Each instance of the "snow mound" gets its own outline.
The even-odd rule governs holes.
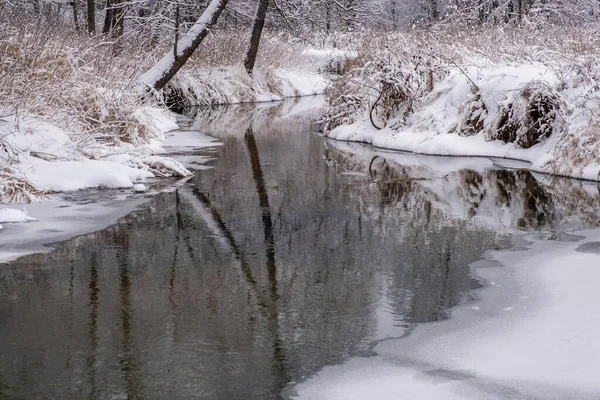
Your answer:
[[[6,208],[2,208],[4,209],[0,209],[0,223],[16,223],[36,221],[37,219],[28,216],[26,212],[21,210]]]
[[[6,116],[0,125],[4,134],[3,139],[11,153],[4,156],[9,160],[7,182],[11,179],[27,183],[29,190],[33,190],[37,193],[69,191],[91,188],[132,188],[136,183],[155,177],[176,177],[185,178],[193,175],[184,165],[172,158],[167,156],[163,141],[167,139],[167,133],[179,128],[172,113],[162,109],[150,107],[141,107],[135,112],[133,117],[144,129],[145,135],[134,142],[123,142],[115,136],[111,141],[102,142],[81,134],[67,131],[40,117],[28,116],[18,118],[13,115]],[[213,139],[203,137],[193,144],[197,149],[216,145]],[[28,201],[37,196],[21,196]],[[28,190],[25,186],[21,185],[21,190]],[[185,145],[192,145],[191,141],[187,141]]]

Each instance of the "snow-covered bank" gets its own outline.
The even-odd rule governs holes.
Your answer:
[[[116,137],[106,142],[100,142],[83,134],[68,132],[41,118],[29,117],[17,118],[13,115],[5,116],[0,124],[4,146],[3,150],[11,176],[6,178],[7,181],[20,179],[32,185],[32,190],[23,187],[20,191],[8,194],[8,188],[5,184],[3,201],[33,200],[42,193],[69,191],[91,188],[133,188],[134,184],[144,182],[155,177],[176,177],[185,178],[191,176],[191,172],[180,163],[166,155],[166,151],[162,146],[168,132],[179,128],[170,113],[154,108],[143,108],[137,111],[136,117],[145,131],[145,137],[131,142],[123,142]],[[196,148],[215,145],[212,141],[205,140],[196,144]]]
[[[188,171],[182,164],[193,159],[188,167],[198,169],[211,159],[193,154],[222,144],[213,138],[198,131],[170,131],[153,149],[164,154],[152,156],[131,152],[107,161],[95,161],[80,156],[70,161],[58,162],[58,168],[51,160],[34,166],[23,170],[23,176],[40,185],[44,176],[48,186],[67,188],[68,193],[48,194],[42,200],[25,205],[10,205],[0,210],[0,262],[8,262],[28,254],[53,251],[53,247],[48,245],[80,235],[105,228],[114,223],[160,192],[173,189],[173,181],[149,180],[156,175],[152,170],[152,164],[145,164],[143,160],[154,160],[161,165],[178,166],[180,171]],[[51,128],[49,135],[40,137],[32,134],[33,138],[28,142],[32,149],[39,145],[47,145],[45,154],[60,149],[51,141],[42,143],[41,139],[65,139]],[[156,125],[165,130],[176,127],[170,119],[155,117]],[[23,160],[36,159],[28,153],[19,155]],[[74,155],[65,150],[70,142],[62,144],[65,157]],[[141,180],[144,184],[135,179],[137,173],[148,177]],[[102,182],[101,189],[87,189],[97,187],[98,182]],[[185,177],[175,185],[186,182]],[[15,170],[20,167],[24,165],[15,164]],[[136,162],[132,167],[128,162]],[[60,170],[60,176],[55,174]]]
[[[285,99],[317,95],[322,94],[329,83],[328,79],[315,68],[307,70],[273,69],[257,69],[251,78],[241,65],[211,69],[193,69],[181,71],[173,80],[170,86],[166,91],[166,101],[177,106],[206,106],[281,101]]]
[[[597,399],[600,395],[600,383],[597,376],[600,369],[600,317],[592,310],[600,300],[600,268],[600,230],[579,232],[568,237],[570,241],[559,242],[543,237],[529,237],[534,242],[526,249],[490,253],[489,259],[472,265],[474,272],[488,284],[478,292],[478,300],[455,309],[451,320],[418,326],[408,337],[381,342],[373,349],[377,354],[369,358],[354,358],[342,366],[328,367],[309,380],[294,387],[298,399],[354,400],[376,398],[380,400],[401,398],[414,399]]]
[[[426,38],[428,49],[419,48],[420,36],[397,37],[393,45],[374,43],[372,52],[362,56],[360,64],[351,69],[327,90],[331,108],[323,115],[324,128],[329,137],[340,140],[364,142],[380,147],[432,155],[487,156],[518,159],[529,162],[533,171],[595,181],[600,180],[600,93],[597,89],[600,79],[598,64],[598,42],[594,39],[584,40],[576,46],[567,40],[572,33],[556,32],[557,37],[542,44],[536,41],[536,33],[524,29],[521,37],[515,37],[500,31],[482,32],[483,38],[463,37],[456,43],[443,39],[434,42]],[[496,37],[498,43],[491,45],[488,37]],[[588,34],[584,29],[580,34],[584,37]]]

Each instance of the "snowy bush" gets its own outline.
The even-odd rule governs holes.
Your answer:
[[[600,46],[597,23],[577,27],[539,23],[518,26],[484,26],[474,30],[461,29],[461,24],[438,24],[425,31],[417,30],[400,34],[379,35],[375,32],[360,32],[360,44],[355,40],[350,47],[358,52],[358,58],[365,62],[345,71],[344,79],[334,80],[328,89],[330,108],[323,113],[324,129],[329,136],[339,139],[363,141],[405,150],[462,155],[458,140],[445,140],[439,135],[478,136],[487,141],[507,143],[503,151],[495,144],[486,145],[477,139],[467,143],[480,143],[481,151],[468,146],[463,149],[466,153],[516,157],[530,161],[533,169],[559,175],[599,179],[600,159]],[[538,149],[530,153],[522,153],[523,149]],[[352,103],[340,100],[353,99]]]
[[[507,143],[515,143],[524,148],[530,148],[545,138],[549,137],[554,131],[564,129],[564,119],[562,115],[566,107],[565,103],[561,100],[560,95],[544,82],[532,81],[522,86],[506,101],[501,105],[497,121],[492,127],[489,136],[489,140],[501,140]]]

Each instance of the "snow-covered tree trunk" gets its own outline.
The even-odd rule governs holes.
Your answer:
[[[244,67],[250,76],[253,71],[259,48],[260,41],[265,21],[268,5],[268,0],[258,0],[258,5],[255,18],[254,19],[251,36],[249,47],[247,51],[244,63]]]
[[[207,35],[210,29],[217,21],[229,0],[212,0],[200,17],[188,31],[188,32],[178,39],[176,45],[177,53],[172,49],[157,63],[145,73],[140,76],[139,80],[145,87],[160,91],[175,75],[184,65]]]

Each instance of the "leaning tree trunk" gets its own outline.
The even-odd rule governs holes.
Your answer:
[[[258,5],[253,25],[249,47],[247,51],[244,63],[245,68],[249,75],[251,75],[253,71],[259,48],[260,41],[265,21],[268,5],[268,0],[258,0]]]
[[[147,87],[158,91],[162,89],[175,75],[184,65],[207,35],[210,29],[217,21],[229,0],[211,0],[209,5],[200,17],[189,30],[188,32],[178,39],[176,45],[177,53],[172,49],[157,63],[140,77],[139,81]]]

